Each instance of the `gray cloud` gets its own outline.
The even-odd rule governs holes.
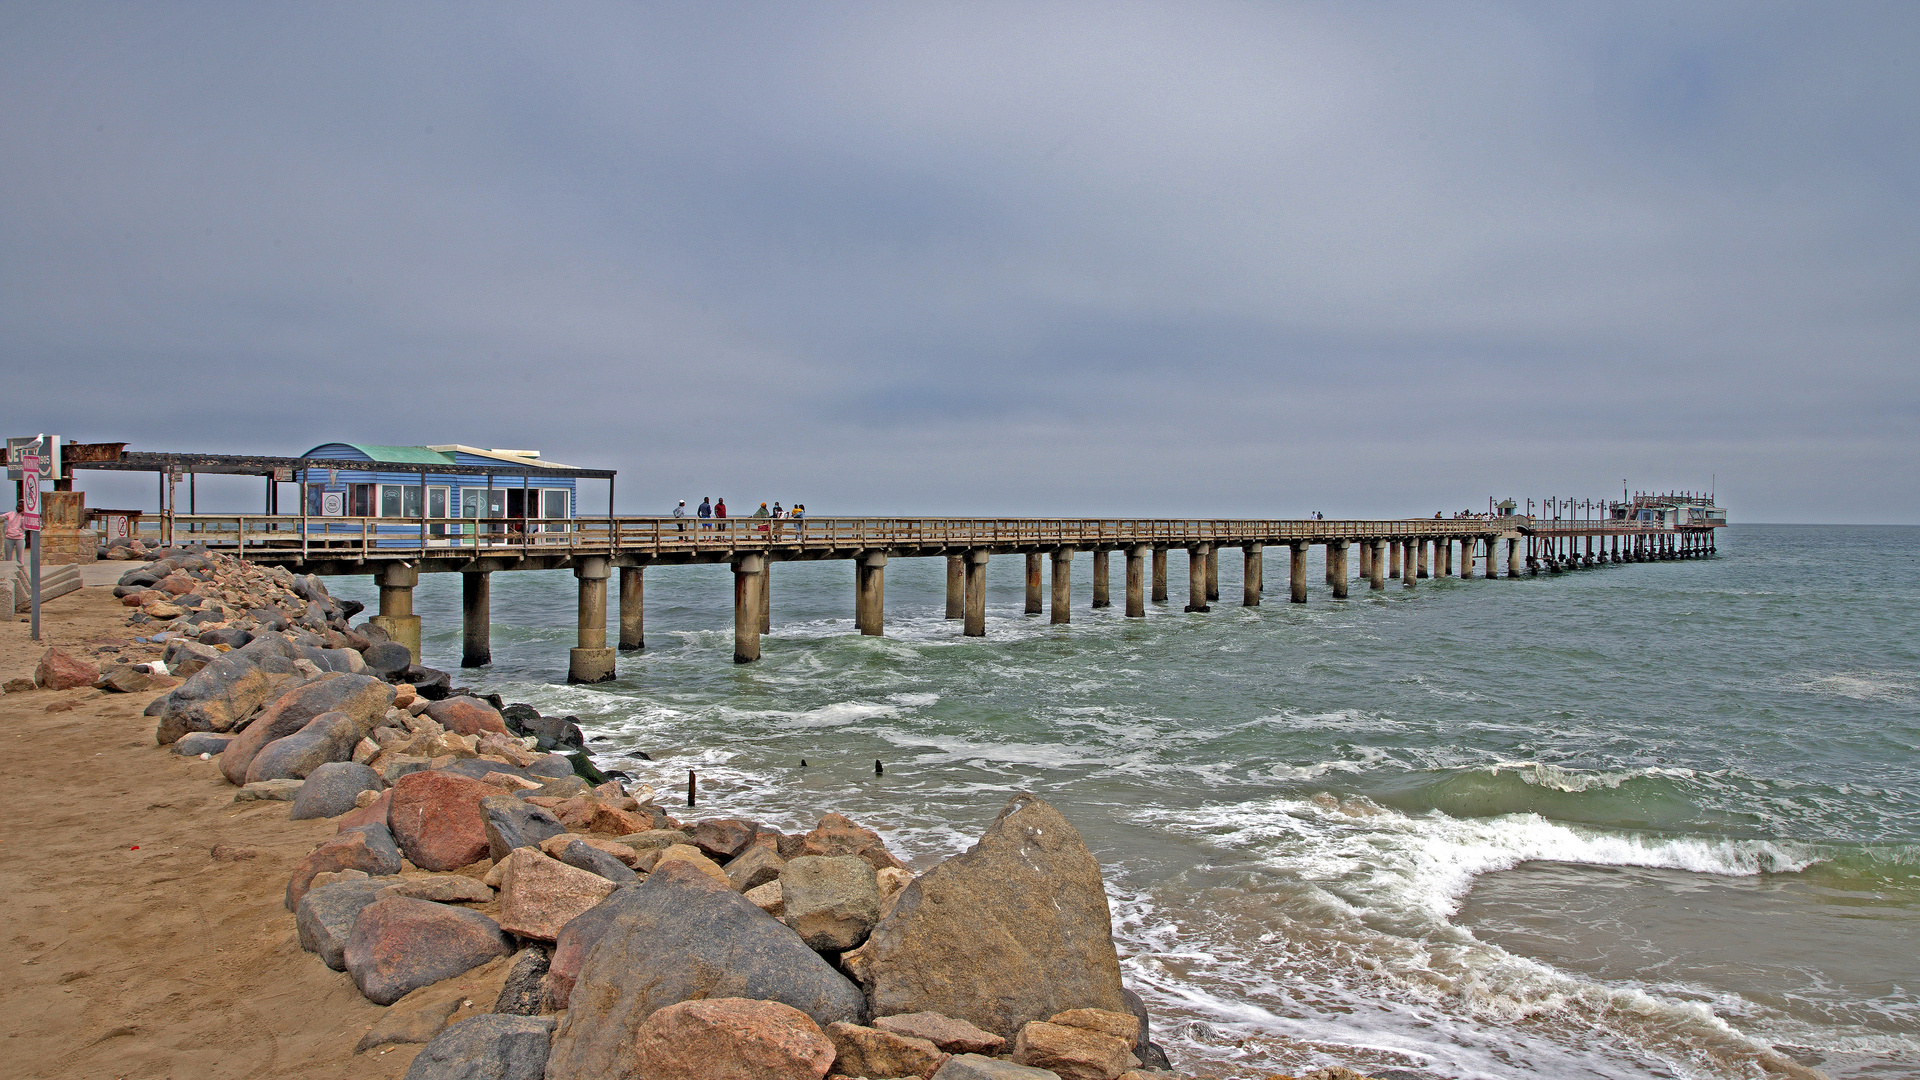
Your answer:
[[[0,29],[0,353],[7,357],[9,426],[163,448],[292,453],[328,439],[536,446],[558,459],[622,469],[622,504],[637,511],[705,493],[805,501],[818,512],[1422,514],[1506,495],[1717,483],[1740,520],[1920,520],[1916,272],[1920,153],[1911,7],[1359,5],[981,5],[377,7],[299,14],[248,6],[28,8]]]

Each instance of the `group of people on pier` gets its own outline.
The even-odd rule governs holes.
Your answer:
[[[702,529],[711,529],[715,527],[713,519],[728,519],[728,510],[723,497],[718,499],[704,497],[696,509],[692,512],[692,516],[700,520]],[[804,504],[795,503],[791,510],[784,508],[777,499],[770,510],[766,502],[762,502],[750,517],[754,518],[803,521],[806,513]],[[681,521],[681,531],[685,530],[684,519],[690,516],[685,499],[678,502],[671,512],[672,517]],[[721,524],[719,528],[724,530],[727,525]]]

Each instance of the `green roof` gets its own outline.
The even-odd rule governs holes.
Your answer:
[[[422,446],[397,446],[362,444],[347,444],[360,451],[376,462],[439,465],[454,464],[452,455],[434,451]]]

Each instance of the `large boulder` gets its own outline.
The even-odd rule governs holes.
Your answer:
[[[275,779],[303,779],[324,764],[349,760],[362,733],[353,719],[341,711],[320,714],[294,733],[266,744],[252,758],[246,771],[246,783]]]
[[[227,653],[208,664],[166,695],[155,737],[159,745],[168,745],[190,731],[227,731],[266,700],[277,683],[256,661],[257,657],[243,649]]]
[[[293,869],[285,892],[284,903],[289,911],[295,911],[316,875],[347,870],[359,870],[377,876],[397,874],[401,869],[401,856],[386,828],[377,823],[339,832],[320,843]]]
[[[412,663],[412,656],[407,646],[389,641],[381,641],[365,650],[363,656],[368,669],[391,681],[403,677]]]
[[[949,1053],[995,1054],[1005,1045],[1005,1040],[964,1021],[931,1012],[920,1012],[875,1018],[872,1025],[877,1029],[931,1042],[940,1049]]]
[[[737,819],[707,819],[697,823],[692,830],[692,843],[717,862],[723,863],[737,856],[752,844],[760,829],[754,822]]]
[[[837,856],[805,856],[789,861],[779,875],[784,907],[784,920],[812,949],[840,952],[857,946],[864,941],[880,918],[880,898],[874,867],[856,855]]]
[[[345,971],[344,948],[361,910],[380,899],[383,881],[341,881],[311,889],[299,901],[296,911],[296,927],[301,948],[317,954],[332,970]]]
[[[244,783],[253,758],[266,745],[300,731],[312,720],[326,713],[341,713],[352,720],[360,736],[371,730],[393,698],[392,688],[369,676],[331,673],[318,680],[293,687],[276,698],[235,739],[221,756],[221,770],[231,783]]]
[[[344,950],[345,967],[364,996],[378,1004],[390,1005],[411,990],[460,974],[513,951],[510,941],[493,920],[475,911],[401,896],[385,896],[361,910]]]
[[[538,947],[528,947],[515,954],[501,991],[492,1007],[491,1012],[521,1015],[539,1015],[553,1011],[546,987],[546,980],[551,958],[548,952]]]
[[[497,794],[497,790],[480,802],[489,857],[498,862],[515,848],[538,847],[545,839],[567,833],[567,828],[547,810],[512,795]]]
[[[889,852],[878,834],[837,813],[827,813],[822,816],[815,829],[805,835],[802,844],[804,854],[821,856],[856,855],[867,861],[877,870],[887,868],[905,868],[905,864]]]
[[[523,938],[552,941],[569,921],[595,906],[616,888],[613,883],[600,875],[565,864],[530,848],[517,848],[509,853],[500,871],[499,922],[502,928]]]
[[[749,847],[743,852],[725,864],[723,869],[734,890],[744,893],[769,882],[778,881],[786,864],[773,848],[757,844]]]
[[[407,858],[422,869],[441,871],[458,869],[488,856],[489,847],[480,800],[498,794],[500,789],[479,781],[442,772],[426,771],[402,776],[394,784],[388,820],[394,839]]]
[[[557,1010],[568,1008],[571,994],[586,958],[629,906],[628,890],[618,889],[599,904],[566,923],[557,936],[545,977],[545,988],[551,1007]]]
[[[632,1056],[607,1075],[610,1080],[648,1080],[671,1077],[692,1080],[821,1080],[834,1062],[834,1046],[808,1015],[779,1002],[736,998],[685,1001],[658,1010],[641,1025],[634,1042]]]
[[[543,1080],[554,1021],[551,1017],[511,1015],[492,1013],[478,1015],[445,1028],[420,1051],[410,1064],[404,1080]]]
[[[505,735],[510,733],[499,712],[483,699],[462,694],[431,703],[424,713],[448,730],[464,735],[477,735],[489,731]]]
[[[627,1075],[626,1055],[642,1024],[658,1010],[685,1000],[736,997],[783,1002],[821,1024],[864,1019],[865,1001],[859,990],[786,928],[727,886],[690,866],[671,861],[657,867],[641,885],[616,891],[602,906],[618,909],[585,959],[569,998],[567,1017],[556,1037],[548,1080],[584,1080]]]
[[[1059,1080],[1058,1075],[1049,1070],[1034,1068],[999,1059],[969,1053],[957,1055],[949,1059],[935,1075],[934,1080]]]
[[[1012,1039],[1025,1024],[1071,1009],[1091,1008],[1128,1013],[1099,866],[1071,824],[1050,805],[1028,793],[1014,796],[971,850],[939,864],[907,886],[863,947],[843,957],[843,963],[867,988],[876,1015],[931,1011],[962,1019],[1003,1038]]]
[[[570,839],[551,853],[554,858],[567,865],[596,875],[617,886],[637,884],[640,879],[637,873],[616,856],[583,839]]]
[[[320,765],[308,772],[302,785],[294,800],[290,815],[293,820],[336,817],[356,810],[356,800],[362,791],[379,791],[385,786],[379,775],[367,766],[349,761],[331,761]]]
[[[1052,1071],[1063,1080],[1114,1080],[1128,1069],[1133,1060],[1131,1053],[1132,1035],[1123,1038],[1086,1028],[1036,1021],[1025,1025],[1017,1036],[1013,1056],[1016,1063]]]

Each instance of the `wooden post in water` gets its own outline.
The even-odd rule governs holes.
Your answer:
[[[1290,595],[1290,603],[1307,603],[1307,573],[1308,543],[1304,541],[1292,541],[1290,545],[1290,571],[1289,575]]]
[[[985,636],[985,593],[986,571],[990,553],[985,550],[972,550],[965,553],[963,560],[964,584],[964,613],[963,636],[980,637]]]
[[[1042,555],[1036,552],[1026,554],[1025,613],[1031,615],[1041,614],[1043,610],[1042,585]]]
[[[463,657],[461,667],[478,667],[490,664],[490,575],[486,572],[462,572]]]
[[[1207,601],[1207,576],[1208,550],[1203,544],[1188,548],[1188,565],[1189,571],[1188,602],[1184,609],[1187,612],[1208,612],[1210,608]]]
[[[1151,561],[1152,567],[1151,598],[1153,602],[1160,603],[1168,602],[1168,594],[1167,548],[1155,547],[1152,551]]]
[[[1263,588],[1263,546],[1259,544],[1248,544],[1243,547],[1243,607],[1259,607]]]
[[[887,561],[887,552],[870,549],[860,552],[856,557],[856,626],[861,634],[867,636],[884,636],[884,572]]]
[[[619,608],[620,634],[618,648],[622,651],[636,651],[644,648],[644,566],[621,566],[620,571]]]
[[[1109,550],[1096,547],[1092,553],[1092,570],[1093,574],[1092,593],[1092,608],[1099,609],[1110,607],[1109,558]]]
[[[1125,566],[1125,616],[1131,618],[1143,618],[1145,613],[1145,578],[1147,571],[1147,562],[1153,550],[1145,545],[1139,545],[1127,550]]]
[[[732,565],[734,579],[735,663],[757,662],[761,655],[761,606],[760,591],[766,557],[759,554],[740,555]]]
[[[1050,622],[1057,625],[1070,623],[1070,581],[1072,560],[1075,553],[1073,548],[1058,548],[1051,553],[1051,599]]]
[[[573,683],[598,683],[615,678],[615,650],[606,647],[607,582],[611,574],[610,558],[603,556],[582,556],[575,559],[574,573],[578,580],[577,646],[570,650],[568,682]],[[755,637],[757,657],[757,633]]]
[[[949,620],[961,620],[965,618],[965,568],[962,555],[947,555],[946,578],[946,595],[945,618]]]
[[[1344,599],[1349,596],[1349,576],[1348,555],[1349,541],[1342,539],[1327,542],[1328,557],[1333,567],[1332,578],[1333,598]]]

